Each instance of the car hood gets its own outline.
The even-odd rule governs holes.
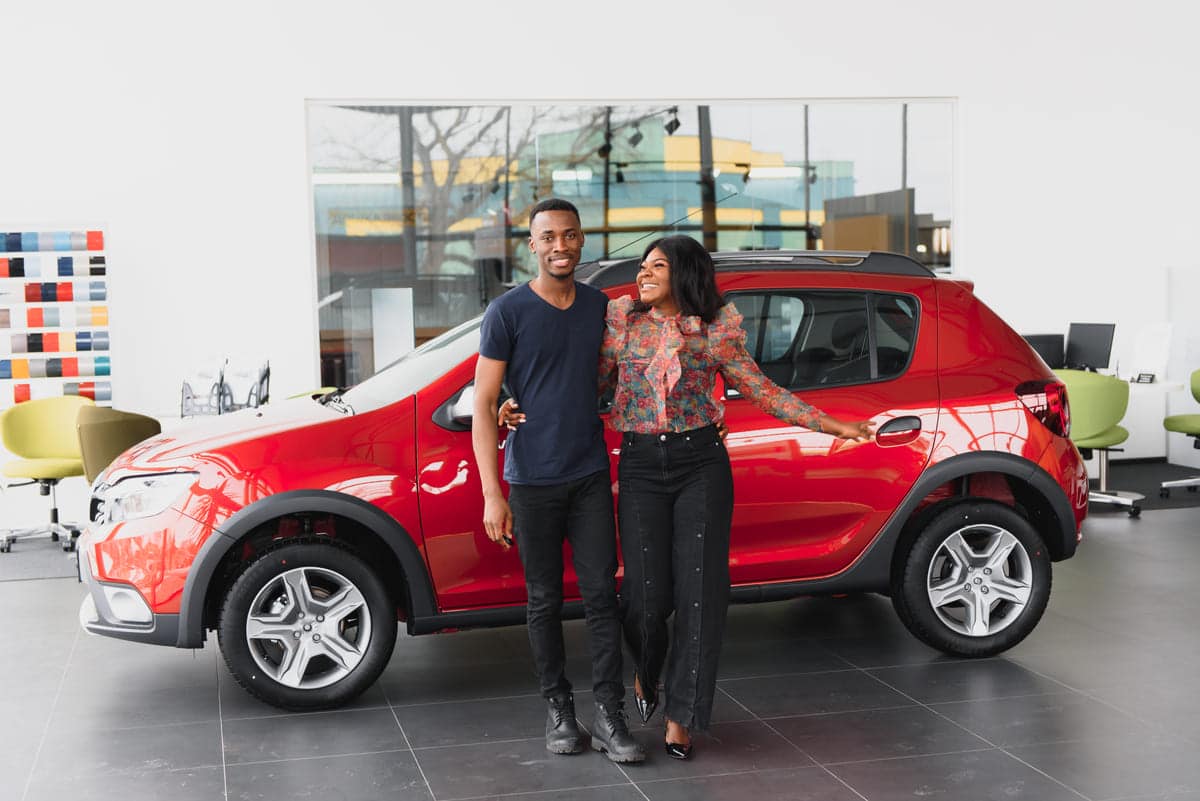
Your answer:
[[[308,395],[222,415],[195,418],[167,425],[165,431],[138,444],[118,456],[102,475],[100,480],[111,479],[128,472],[166,472],[190,469],[197,460],[229,446],[272,435],[346,418],[344,413],[319,403]]]

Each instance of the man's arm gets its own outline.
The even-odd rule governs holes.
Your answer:
[[[474,386],[475,390],[472,426],[472,441],[476,464],[479,471],[484,503],[484,526],[488,537],[506,549],[510,546],[512,530],[512,517],[510,508],[501,490],[498,467],[498,429],[497,424],[498,400],[506,368],[506,362],[480,356],[477,363]]]

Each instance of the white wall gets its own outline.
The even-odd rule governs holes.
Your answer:
[[[78,222],[100,225],[108,233],[115,406],[161,415],[177,409],[180,380],[214,355],[271,360],[275,397],[317,385],[315,294],[304,117],[306,99],[496,100],[957,97],[955,249],[958,271],[976,280],[978,294],[1022,332],[1063,330],[1069,320],[1118,321],[1118,352],[1148,323],[1194,317],[1191,306],[1169,295],[1169,288],[1200,271],[1194,236],[1200,169],[1200,110],[1190,86],[1200,67],[1193,38],[1196,12],[1184,3],[1010,2],[1002,5],[954,2],[799,3],[752,0],[732,6],[711,0],[679,4],[415,3],[210,2],[181,11],[178,5],[26,2],[7,10],[0,39],[0,72],[6,77],[0,141],[0,229],[56,228]],[[1200,362],[1195,328],[1170,368],[1177,381]]]

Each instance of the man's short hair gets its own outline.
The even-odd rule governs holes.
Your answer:
[[[534,221],[538,213],[550,211],[563,211],[572,213],[581,225],[581,218],[577,207],[569,201],[558,198],[547,198],[546,200],[542,200],[531,208],[529,219],[531,229]]]

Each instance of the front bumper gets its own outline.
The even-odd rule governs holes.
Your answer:
[[[77,554],[80,580],[86,585],[88,592],[80,605],[79,620],[82,627],[88,633],[152,644],[176,646],[178,642],[179,618],[178,614],[153,614],[133,585],[102,582],[94,575],[86,547],[78,547]],[[145,607],[149,622],[134,622],[127,618],[140,616],[124,610],[136,609],[135,604],[139,603]]]

